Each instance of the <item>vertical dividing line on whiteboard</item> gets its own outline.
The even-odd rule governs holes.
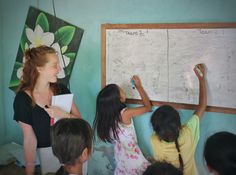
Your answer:
[[[167,94],[167,100],[169,103],[169,33],[168,29],[166,30],[167,34],[167,78],[168,82],[166,83],[168,83]]]

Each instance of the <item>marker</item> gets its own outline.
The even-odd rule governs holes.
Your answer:
[[[133,89],[135,89],[135,83],[133,79],[131,80],[132,88]]]
[[[195,67],[195,68],[198,73],[202,78],[203,76],[203,74],[200,69],[196,66]]]

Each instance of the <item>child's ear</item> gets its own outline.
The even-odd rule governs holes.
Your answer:
[[[85,148],[82,153],[80,157],[80,160],[82,163],[88,160],[90,154],[88,148]]]

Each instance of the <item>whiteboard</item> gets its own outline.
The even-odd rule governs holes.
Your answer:
[[[141,78],[143,86],[152,101],[164,102],[178,104],[186,104],[194,105],[198,104],[199,90],[199,85],[198,80],[193,70],[194,66],[199,63],[205,63],[207,70],[206,77],[207,81],[208,101],[208,105],[216,108],[229,109],[232,113],[236,108],[236,30],[235,23],[225,24],[193,24],[189,25],[177,24],[169,24],[161,25],[155,24],[131,25],[117,25],[107,24],[102,26],[102,60],[103,86],[107,84],[113,83],[117,84],[125,90],[127,98],[132,99],[140,99],[138,92],[132,89],[130,79],[133,75],[137,75]]]

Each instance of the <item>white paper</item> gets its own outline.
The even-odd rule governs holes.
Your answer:
[[[74,94],[64,94],[62,95],[58,95],[52,96],[52,104],[50,105],[54,106],[59,107],[65,111],[69,113],[70,113],[72,105],[73,99]],[[55,116],[54,121],[55,123],[57,120],[59,119],[56,119],[60,117]]]

